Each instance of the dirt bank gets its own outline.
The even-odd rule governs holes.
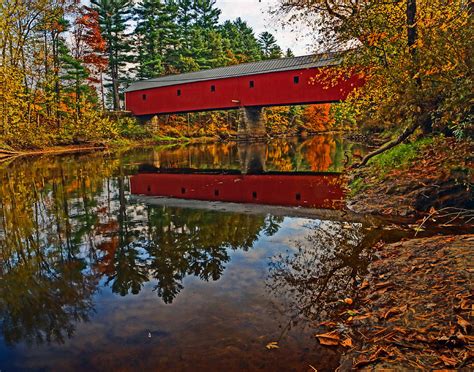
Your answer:
[[[403,241],[398,243],[377,246],[378,259],[370,264],[369,273],[359,287],[358,296],[344,301],[337,314],[333,314],[333,321],[324,323],[328,327],[326,337],[319,337],[321,343],[331,343],[331,337],[346,349],[339,371],[365,368],[405,370],[424,369],[459,369],[472,370],[474,366],[474,337],[472,324],[474,317],[473,277],[474,269],[474,235],[470,235],[441,236]]]
[[[416,155],[406,160],[394,150],[392,157],[385,155],[384,159],[377,159],[364,168],[352,170],[349,175],[352,189],[352,196],[348,203],[348,208],[357,213],[380,214],[396,216],[411,217],[419,216],[433,208],[437,210],[445,208],[459,208],[470,209],[474,208],[472,187],[473,181],[473,161],[474,143],[467,141],[457,141],[453,138],[444,138],[440,137],[433,140],[427,145],[415,149]],[[408,156],[411,149],[407,146]]]

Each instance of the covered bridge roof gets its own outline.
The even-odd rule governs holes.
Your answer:
[[[322,67],[334,65],[338,64],[339,59],[336,53],[324,53],[326,54],[311,55],[283,58],[246,63],[235,65],[187,73],[166,76],[134,82],[126,90],[126,92],[148,89],[195,82],[202,81],[251,75],[292,70]]]

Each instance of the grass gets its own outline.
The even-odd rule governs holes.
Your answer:
[[[349,195],[350,198],[361,192],[365,190],[368,186],[363,178],[356,178],[351,182],[349,186],[350,190]]]
[[[418,156],[426,147],[434,142],[433,137],[427,137],[410,143],[399,144],[399,145],[369,160],[367,169],[365,167],[363,174],[354,179],[349,185],[350,191],[349,196],[352,197],[366,190],[374,182],[382,181],[388,173],[395,169],[401,169],[409,167]]]
[[[433,143],[433,137],[426,137],[428,138],[423,138],[414,142],[401,144],[387,151],[372,158],[368,163],[372,169],[373,173],[377,174],[378,178],[383,178],[390,170],[404,168],[410,165],[425,147]]]

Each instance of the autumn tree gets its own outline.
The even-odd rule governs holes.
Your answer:
[[[351,2],[335,0],[331,1],[316,0],[311,2],[281,0],[281,11],[311,22],[320,36],[321,45],[324,50],[346,50],[343,63],[336,78],[344,75],[351,71],[364,74],[365,86],[354,92],[349,98],[359,121],[367,125],[379,125],[398,129],[399,135],[363,160],[365,164],[371,157],[404,141],[418,128],[425,133],[435,130],[462,135],[469,133],[472,111],[469,97],[472,87],[472,29],[471,2],[467,0],[455,0],[447,2],[442,0],[412,0],[383,2],[375,1],[363,1]]]
[[[98,12],[87,6],[79,7],[72,32],[73,45],[72,48],[72,53],[75,58],[82,61],[88,72],[88,80],[93,84],[99,84],[102,104],[102,110],[105,106],[104,99],[104,90],[103,75],[107,68],[108,64],[108,59],[106,53],[106,42],[102,35],[100,28]]]

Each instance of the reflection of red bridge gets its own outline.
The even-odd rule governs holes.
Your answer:
[[[340,59],[334,54],[323,54],[262,61],[156,78],[133,83],[126,91],[126,108],[137,116],[150,117],[160,114],[212,110],[234,109],[241,108],[243,113],[239,131],[245,135],[256,135],[264,133],[261,117],[262,107],[268,106],[334,102],[344,100],[350,91],[362,84],[362,79],[356,75],[346,79],[340,78],[336,86],[328,87],[321,83],[321,69],[337,65]]]
[[[344,195],[341,176],[337,174],[255,174],[251,175],[229,174],[216,174],[192,173],[188,174],[168,173],[141,173],[131,177],[131,190],[132,194],[212,201],[216,201],[292,206],[300,206],[322,208],[336,208],[340,206]]]

